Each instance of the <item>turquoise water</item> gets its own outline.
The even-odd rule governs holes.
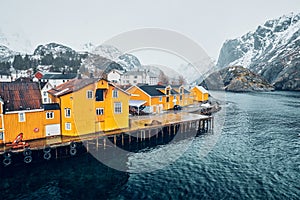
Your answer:
[[[270,93],[226,93],[226,101],[221,112],[217,114],[216,119],[226,119],[215,122],[215,132],[177,142],[146,149],[136,153],[129,153],[127,164],[129,169],[128,173],[120,172],[104,166],[91,156],[86,155],[64,161],[38,165],[31,169],[19,169],[14,176],[8,176],[1,178],[0,191],[4,199],[155,199],[300,199],[300,116],[300,93],[292,92],[274,92]]]

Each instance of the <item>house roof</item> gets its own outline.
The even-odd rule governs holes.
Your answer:
[[[40,82],[40,86],[42,90],[48,82]]]
[[[47,79],[45,80],[52,79],[72,79],[76,78],[77,74],[54,74],[50,73],[48,74],[44,74],[42,78],[40,78],[44,80]]]
[[[138,87],[149,95],[152,96],[163,96],[166,95],[159,90],[164,89],[167,88],[165,87],[167,86],[159,85],[142,85]],[[171,95],[180,94],[177,92],[173,89],[171,89]]]
[[[80,79],[76,78],[78,79],[73,79],[54,88],[53,88],[47,92],[51,94],[51,95],[59,97],[79,90],[83,88],[100,80],[104,80],[108,82],[109,84],[110,85],[129,95],[130,94],[113,84],[108,81],[104,79],[92,78],[82,78]]]
[[[45,110],[60,110],[59,104],[57,103],[51,103],[49,104],[43,104],[44,111]]]
[[[73,79],[54,88],[47,92],[54,96],[62,96],[79,90],[93,83],[94,83],[100,79],[92,78],[83,78],[79,79]]]
[[[208,93],[208,92],[204,87],[200,86],[194,86],[199,90],[204,94],[204,93]]]
[[[137,76],[141,76],[147,72],[141,71],[127,71],[127,72],[122,75],[128,76],[131,75]]]
[[[170,86],[174,89],[178,89],[179,91],[180,87],[183,87],[183,85],[182,85],[172,85]],[[189,94],[190,92],[184,88],[184,94]]]
[[[0,71],[0,75],[11,76],[11,74],[5,71]]]
[[[4,107],[5,111],[15,111],[24,110],[41,109],[42,107],[42,99],[41,94],[38,83],[34,82],[11,82],[3,83],[5,82],[1,83],[0,84],[0,97],[3,99],[4,103]]]

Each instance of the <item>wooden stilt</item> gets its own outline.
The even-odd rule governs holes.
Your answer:
[[[116,147],[116,135],[114,135],[114,144]]]
[[[55,149],[55,154],[56,160],[58,157],[58,151],[56,147]]]
[[[88,153],[89,151],[89,143],[87,139],[86,143],[86,147]]]
[[[96,149],[98,152],[99,144],[99,137],[97,137],[96,140]]]

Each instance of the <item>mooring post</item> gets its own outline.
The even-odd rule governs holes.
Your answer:
[[[114,144],[116,147],[116,135],[114,135]]]
[[[99,137],[97,137],[96,140],[96,149],[98,152],[99,144]]]
[[[173,128],[174,130],[173,131],[174,136],[176,132],[176,125],[175,123]]]
[[[57,160],[58,156],[58,152],[56,151],[58,151],[56,146],[55,151],[55,156]]]
[[[131,142],[131,134],[129,132],[128,136],[129,134],[129,138],[128,141],[130,145]]]
[[[87,139],[86,144],[87,152],[89,152],[89,143]]]

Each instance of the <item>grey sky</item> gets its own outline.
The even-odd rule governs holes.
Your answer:
[[[28,0],[24,1],[20,0],[0,0],[0,27],[16,27],[21,30],[28,36],[34,47],[39,44],[44,44],[50,42],[56,42],[64,44],[74,48],[78,48],[80,44],[91,42],[95,44],[100,44],[114,36],[123,32],[146,27],[150,27],[163,28],[176,31],[190,38],[196,42],[212,57],[216,60],[223,42],[228,39],[240,36],[251,30],[253,30],[260,24],[269,19],[276,18],[282,15],[292,12],[296,13],[300,12],[300,5],[299,0],[288,0],[284,1],[272,0],[253,0],[249,1],[235,0],[227,0],[187,1],[172,0],[168,1],[160,0],[142,1],[144,0],[109,0],[105,1],[95,0],[86,0],[82,1],[70,0]]]

